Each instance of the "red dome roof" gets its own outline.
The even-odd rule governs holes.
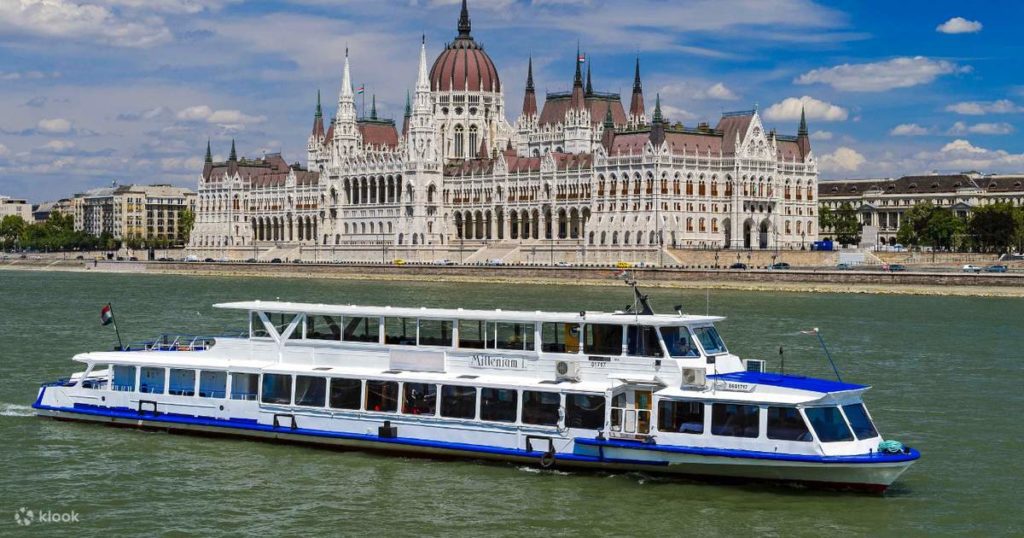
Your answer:
[[[448,45],[435,61],[430,73],[431,91],[477,91],[500,92],[500,80],[494,63],[480,45],[475,42],[470,34],[470,22],[464,1],[458,27],[459,33],[455,41]]]

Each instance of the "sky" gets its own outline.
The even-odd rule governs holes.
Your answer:
[[[1024,42],[1018,37],[1024,18],[1024,2],[1007,1],[641,0],[468,0],[474,34],[499,67],[510,123],[519,116],[528,58],[532,55],[539,94],[570,89],[578,46],[588,57],[596,91],[620,92],[628,102],[635,58],[639,57],[648,107],[660,93],[666,117],[690,126],[705,120],[715,125],[722,112],[757,108],[768,128],[795,135],[801,108],[805,109],[822,178],[872,178],[936,172],[1024,172]],[[251,157],[281,151],[289,162],[303,162],[318,91],[322,91],[325,115],[334,116],[345,52],[349,47],[354,81],[377,99],[379,115],[402,120],[406,91],[414,87],[421,35],[426,37],[430,62],[455,35],[460,0],[0,0],[0,194],[42,202],[113,183],[168,183],[196,188],[208,138],[216,158],[225,159],[234,139],[240,155]]]

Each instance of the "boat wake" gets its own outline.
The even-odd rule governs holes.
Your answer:
[[[542,469],[534,467],[526,466],[518,467],[517,466],[517,470],[524,472],[539,474],[549,474],[565,476],[569,476],[571,473],[564,471],[555,470],[551,469]]]
[[[14,404],[2,403],[0,406],[0,416],[11,417],[28,417],[36,415],[30,406]]]

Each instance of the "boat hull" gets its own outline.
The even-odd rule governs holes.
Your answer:
[[[803,484],[818,488],[852,490],[882,493],[919,457],[916,451],[894,458],[877,457],[877,461],[844,461],[842,457],[834,460],[803,461],[744,454],[716,455],[705,450],[661,446],[645,443],[576,438],[572,453],[556,453],[419,439],[315,430],[262,424],[249,420],[208,419],[179,415],[97,408],[89,409],[50,407],[37,402],[34,406],[38,415],[61,420],[101,423],[115,426],[176,432],[207,436],[251,438],[266,441],[311,445],[341,449],[392,453],[428,457],[500,461],[546,468],[575,469],[620,472],[638,472],[689,477],[715,481],[761,481]]]

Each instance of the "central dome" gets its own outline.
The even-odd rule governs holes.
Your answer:
[[[438,57],[434,63],[430,73],[431,91],[471,91],[500,92],[500,80],[494,63],[480,45],[475,42],[470,33],[471,25],[465,0],[464,0],[458,26],[459,33],[455,41],[447,45],[445,49]]]

